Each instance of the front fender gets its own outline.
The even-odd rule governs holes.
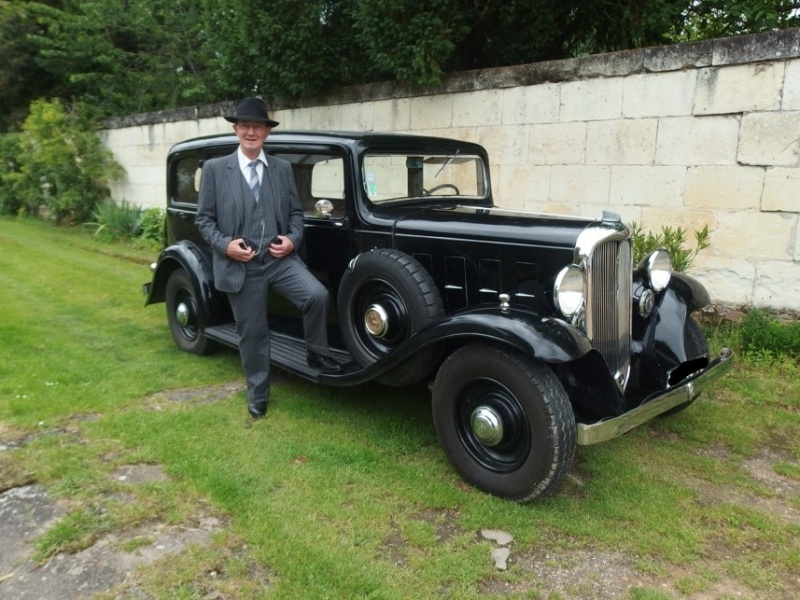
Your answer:
[[[591,343],[581,332],[562,321],[515,309],[504,312],[494,306],[468,310],[445,317],[431,326],[415,334],[387,355],[368,367],[340,376],[319,376],[318,381],[334,385],[347,385],[369,381],[395,368],[424,348],[436,345],[476,342],[492,343],[511,348],[530,358],[555,365],[572,362],[592,352]]]
[[[651,394],[662,391],[676,384],[689,375],[708,366],[710,358],[707,343],[698,325],[691,317],[692,312],[707,305],[710,301],[707,291],[699,282],[684,273],[674,273],[666,289],[659,293],[653,314],[649,318],[634,317],[632,374],[627,391],[628,406],[636,406]]]
[[[495,343],[513,348],[527,356],[548,363],[564,363],[576,360],[592,350],[590,342],[582,332],[563,321],[515,309],[503,310],[493,307],[486,307],[454,314],[444,319],[417,335],[419,343],[426,344],[430,341],[455,341],[468,339]]]

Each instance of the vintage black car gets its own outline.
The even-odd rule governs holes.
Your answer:
[[[264,150],[291,163],[306,217],[304,239],[298,251],[316,276],[330,289],[335,307],[329,318],[329,337],[339,360],[351,363],[342,375],[322,375],[307,367],[299,313],[286,301],[269,299],[273,365],[322,384],[342,386],[374,381],[394,386],[432,380],[432,410],[437,436],[449,460],[465,480],[488,492],[518,501],[529,501],[553,489],[567,472],[577,444],[592,444],[614,438],[660,414],[677,412],[692,403],[702,390],[730,369],[732,353],[727,349],[714,358],[690,313],[710,303],[707,291],[688,275],[672,273],[668,253],[660,249],[633,266],[631,230],[615,214],[605,213],[595,220],[530,214],[497,208],[492,199],[487,152],[479,145],[455,140],[398,134],[322,132],[272,132]],[[187,140],[172,147],[167,160],[167,243],[145,288],[147,305],[164,301],[172,337],[181,350],[206,355],[219,343],[236,348],[238,342],[226,296],[215,290],[209,251],[193,226],[203,161],[235,151],[237,140],[233,134]]]

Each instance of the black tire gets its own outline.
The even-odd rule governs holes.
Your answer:
[[[171,273],[167,281],[165,297],[167,318],[172,336],[177,346],[182,350],[189,353],[200,355],[206,355],[212,353],[216,348],[216,343],[205,335],[205,329],[207,317],[198,301],[197,293],[189,276],[184,269],[179,268]]]
[[[437,437],[446,454],[458,473],[470,484],[494,495],[520,502],[530,501],[553,490],[565,475],[573,460],[576,443],[576,426],[573,412],[565,391],[553,372],[546,364],[529,361],[519,353],[490,345],[472,344],[461,348],[448,357],[441,366],[434,383],[432,408]]]
[[[344,342],[355,361],[366,367],[390,353],[413,334],[437,321],[444,313],[441,297],[430,275],[420,263],[406,254],[392,249],[380,249],[358,255],[343,275],[337,297],[338,314]],[[391,372],[377,379],[387,385],[408,385],[424,378],[436,364],[438,350],[431,348],[420,352]],[[369,326],[366,319],[373,317]]]

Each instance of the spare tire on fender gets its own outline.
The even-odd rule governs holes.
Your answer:
[[[402,252],[391,249],[378,249],[360,254],[352,260],[342,278],[337,297],[338,315],[344,341],[354,360],[365,367],[386,356],[415,333],[437,321],[444,313],[441,297],[430,274],[416,259]],[[416,354],[397,368],[377,379],[381,384],[401,386],[417,382],[428,375],[437,362],[439,352],[434,348],[430,348]]]

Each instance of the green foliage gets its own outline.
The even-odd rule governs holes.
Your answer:
[[[793,0],[705,0],[701,2],[690,2],[683,13],[683,19],[671,40],[676,41],[683,41],[701,39],[707,39],[796,27],[800,24],[800,15],[797,2]]]
[[[800,357],[800,321],[794,321],[782,323],[768,311],[761,309],[752,309],[744,316],[739,329],[739,339],[743,352],[765,358],[780,356]]]
[[[24,119],[28,106],[32,100],[52,93],[56,83],[54,75],[47,72],[37,64],[38,49],[33,38],[40,30],[35,11],[31,9],[29,2],[14,2],[0,1],[0,77],[0,105],[3,109],[0,113],[0,132],[15,131]]]
[[[163,248],[166,242],[165,229],[165,222],[166,214],[164,210],[156,207],[151,207],[143,211],[140,217],[140,228],[139,237],[157,248]]]
[[[457,43],[469,32],[468,14],[456,9],[454,1],[441,0],[433,2],[397,2],[393,0],[373,0],[356,4],[353,13],[358,42],[365,48],[372,61],[380,71],[391,74],[394,78],[422,85],[437,84],[454,57]]]
[[[373,80],[375,72],[368,57],[355,41],[355,32],[351,14],[352,7],[359,4],[358,0],[321,0],[273,2],[272,10],[265,10],[262,3],[249,0],[228,0],[222,3],[215,0],[201,0],[204,28],[215,54],[213,65],[222,91],[230,98],[240,97],[244,91],[287,98],[312,95],[339,85]]]
[[[207,101],[214,86],[214,72],[207,69],[207,62],[213,59],[213,50],[207,43],[195,2],[184,0],[151,0],[132,2],[125,0],[66,0],[49,5],[27,1],[27,12],[36,16],[37,28],[26,36],[33,52],[38,70],[45,73],[52,82],[48,93],[69,101],[80,101],[91,107],[96,116],[123,115]]]
[[[141,221],[143,210],[139,207],[131,205],[126,201],[117,204],[113,199],[108,199],[98,205],[93,212],[94,222],[88,224],[97,227],[96,235],[110,239],[125,239],[137,237],[141,231]]]
[[[19,171],[13,173],[12,185],[22,211],[31,215],[38,215],[43,211],[58,224],[65,221],[80,222],[87,221],[96,206],[109,197],[109,182],[122,177],[122,168],[116,163],[95,132],[95,126],[78,110],[67,111],[61,102],[38,100],[33,103],[19,140]]]
[[[647,232],[643,231],[638,223],[634,222],[630,224],[633,234],[633,261],[635,265],[656,249],[664,249],[668,251],[672,259],[673,269],[677,272],[684,272],[688,270],[697,254],[710,246],[710,234],[707,225],[694,233],[694,247],[687,246],[686,231],[681,227],[662,226],[660,233]]]
[[[0,135],[0,214],[18,214],[22,204],[16,189],[20,178],[20,168],[18,159],[20,150],[20,135],[15,133]]]
[[[396,79],[420,86],[437,85],[446,73],[555,59],[632,48],[793,27],[800,23],[795,3],[788,0],[533,0],[527,2],[452,0],[272,0],[267,4],[257,0],[104,0],[55,0],[41,1],[0,2],[0,104],[6,108],[0,116],[0,132],[13,130],[22,120],[31,101],[47,96],[90,105],[96,117],[117,116],[234,99],[248,93],[283,98],[311,97],[336,87]]]
[[[132,205],[126,201],[119,203],[109,199],[97,206],[93,213],[94,221],[86,224],[96,228],[95,235],[103,240],[132,240],[137,239],[143,242],[144,246],[159,250],[165,246],[165,211],[159,208],[153,207],[146,209]]]

